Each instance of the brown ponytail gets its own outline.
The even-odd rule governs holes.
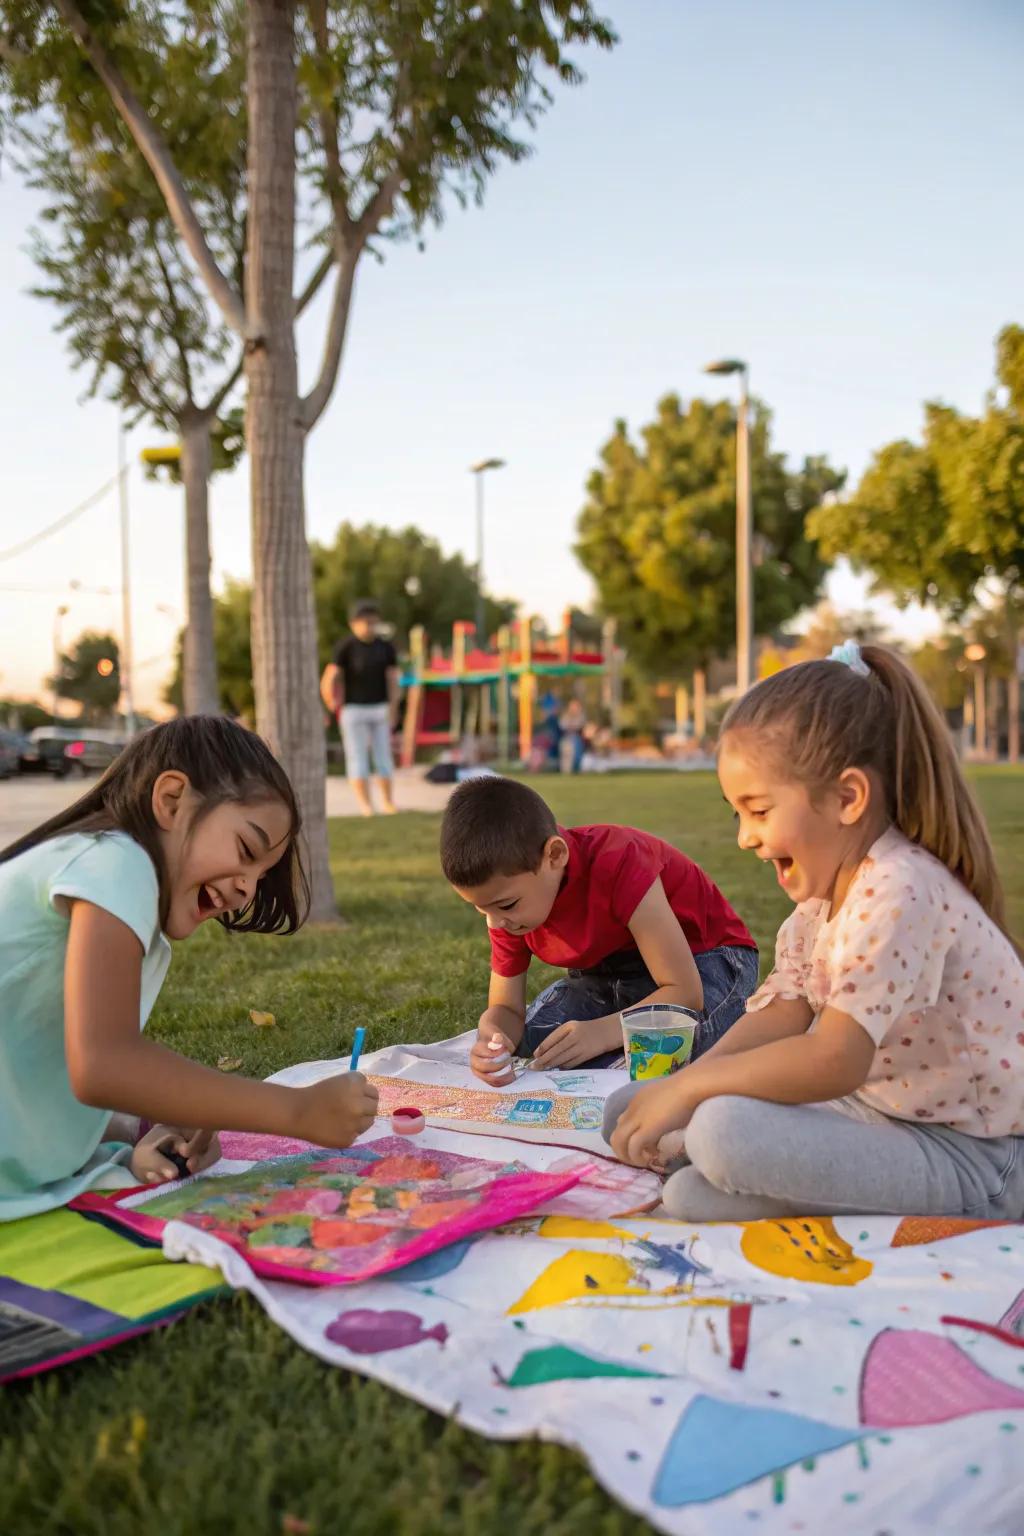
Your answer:
[[[881,646],[864,646],[860,654],[870,673],[866,677],[841,661],[812,661],[798,664],[762,681],[733,705],[723,721],[720,741],[729,733],[755,733],[774,752],[785,776],[807,784],[813,793],[836,781],[846,768],[873,769],[884,788],[889,818],[907,838],[928,850],[950,869],[1003,932],[1007,932],[1003,894],[985,821],[962,774],[946,724],[922,682],[899,655]]]

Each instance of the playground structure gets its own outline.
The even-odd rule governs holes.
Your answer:
[[[528,617],[498,631],[496,652],[475,647],[476,626],[467,620],[454,623],[450,656],[435,648],[428,657],[426,631],[419,625],[410,634],[410,668],[401,681],[407,694],[401,757],[403,766],[413,765],[418,747],[457,747],[465,736],[488,738],[496,731],[498,761],[511,761],[512,719],[515,711],[519,760],[529,759],[537,724],[539,683],[543,680],[590,678],[600,680],[602,704],[615,724],[620,694],[620,652],[616,649],[614,620],[603,624],[601,651],[574,650],[569,612],[555,645],[537,646]]]

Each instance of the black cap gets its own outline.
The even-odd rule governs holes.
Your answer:
[[[350,620],[354,620],[367,617],[381,617],[381,608],[375,599],[365,598],[355,602],[350,610],[349,616]]]

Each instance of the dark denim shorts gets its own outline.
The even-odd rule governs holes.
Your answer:
[[[601,1018],[636,1004],[658,989],[637,949],[618,952],[588,971],[572,970],[541,992],[527,1010],[525,1031],[517,1054],[531,1057],[542,1040],[567,1021]],[[726,945],[694,956],[703,987],[703,1006],[694,1044],[693,1058],[708,1050],[745,1011],[745,1004],[758,982],[758,952],[752,948]],[[593,1058],[587,1066],[613,1066],[622,1056],[621,1049]]]

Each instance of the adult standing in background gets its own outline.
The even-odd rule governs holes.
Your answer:
[[[344,747],[347,776],[363,816],[375,814],[369,791],[371,758],[380,793],[382,813],[394,815],[393,786],[394,767],[391,746],[391,733],[397,728],[399,699],[399,673],[397,655],[393,644],[378,633],[381,617],[380,607],[367,598],[356,603],[349,615],[351,634],[339,642],[321,680],[321,696],[327,709],[338,718]]]

